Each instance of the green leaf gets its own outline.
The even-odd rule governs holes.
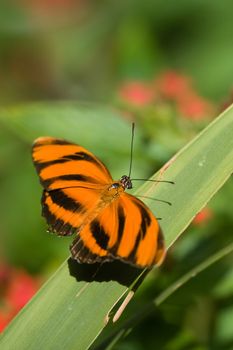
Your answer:
[[[60,268],[13,321],[6,330],[1,341],[1,349],[55,349],[87,349],[95,339],[106,323],[109,311],[124,293],[126,288],[116,282],[92,283],[77,282],[69,275],[66,261]],[[170,180],[175,181],[175,186],[163,183],[157,184],[150,182],[141,187],[140,194],[154,198],[165,199],[171,202],[173,206],[168,206],[162,203],[148,200],[149,205],[157,217],[162,217],[161,225],[166,239],[167,247],[171,246],[178,237],[185,229],[198,211],[203,207],[231,175],[233,171],[233,109],[231,108],[214,121],[194,140],[180,151],[166,169],[158,177],[163,180]]]
[[[193,219],[198,212],[203,208],[212,197],[221,187],[233,172],[233,107],[231,107],[216,119],[207,127],[192,141],[188,144],[169,161],[160,172],[160,175],[156,174],[155,179],[167,180],[171,180],[175,182],[174,186],[166,184],[159,184],[152,185],[146,182],[140,189],[140,194],[154,198],[164,199],[172,203],[171,207],[165,208],[163,203],[157,203],[153,200],[149,201],[145,200],[156,216],[162,218],[161,226],[165,234],[166,241],[169,248]]]

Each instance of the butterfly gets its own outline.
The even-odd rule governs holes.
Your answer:
[[[165,246],[162,232],[157,220],[148,207],[136,197],[124,191],[133,187],[130,177],[126,175],[122,176],[120,180],[114,181],[106,166],[93,154],[80,145],[61,139],[50,137],[40,137],[34,141],[32,149],[32,158],[41,183],[43,187],[42,204],[42,214],[48,223],[49,231],[53,232],[60,236],[76,235],[70,247],[71,256],[81,263],[99,263],[118,259],[140,268],[150,267],[161,264],[165,256]]]

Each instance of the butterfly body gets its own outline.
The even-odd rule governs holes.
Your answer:
[[[44,190],[42,198],[42,215],[46,218],[50,231],[63,236],[77,234],[70,248],[72,257],[82,263],[91,263],[107,261],[118,259],[139,267],[147,267],[161,263],[165,255],[165,248],[162,233],[156,218],[145,204],[135,197],[125,192],[126,189],[132,189],[132,184],[130,178],[124,174],[119,181],[114,181],[105,165],[94,155],[81,146],[69,142],[65,140],[48,137],[41,137],[34,142],[32,153],[34,163]]]

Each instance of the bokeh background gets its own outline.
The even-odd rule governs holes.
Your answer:
[[[30,144],[42,131],[55,136],[62,136],[84,144],[103,159],[113,173],[121,175],[129,160],[130,121],[136,120],[137,133],[134,158],[135,174],[147,178],[231,103],[233,99],[233,28],[232,20],[233,6],[232,0],[214,1],[181,0],[176,2],[127,0],[123,1],[45,0],[1,0],[0,5],[0,101],[1,105],[0,136],[0,329],[4,328],[13,317],[68,255],[67,242],[46,234],[46,226],[40,215],[40,197],[41,189],[30,159]],[[233,349],[233,258],[229,256],[197,277],[176,293],[152,315],[144,320],[116,345],[113,349],[159,349],[172,350],[195,349]],[[197,215],[190,227],[172,249],[162,269],[151,274],[128,309],[129,314],[152,298],[183,274],[232,241],[233,221],[232,199],[233,185],[231,179],[201,213]],[[108,128],[107,123],[117,130],[108,137],[108,143],[104,142]],[[102,114],[97,129],[92,123]],[[64,121],[64,114],[73,114],[71,119]],[[54,116],[60,113],[59,123]],[[80,128],[75,139],[77,124]],[[92,119],[96,109],[97,118]],[[85,118],[81,116],[83,107]]]

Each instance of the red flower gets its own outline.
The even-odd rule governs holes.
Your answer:
[[[7,293],[6,298],[7,303],[16,311],[19,311],[32,297],[36,292],[38,288],[38,284],[36,280],[29,275],[24,271],[15,271],[13,272],[11,281],[9,284]]]
[[[126,83],[121,87],[120,91],[120,95],[121,99],[133,105],[138,106],[143,106],[147,104],[152,103],[155,97],[154,91],[151,86],[152,85],[144,83],[137,81],[133,81],[131,82]]]
[[[197,226],[202,225],[200,224],[206,223],[213,217],[213,213],[211,209],[207,207],[206,207],[202,209],[195,217],[193,221],[193,224]]]
[[[38,289],[39,285],[38,281],[23,270],[16,270],[6,265],[2,265],[0,268],[0,295],[1,299],[0,316],[0,331],[2,331],[23,306],[28,302]]]
[[[162,96],[163,97],[169,99],[176,100],[187,94],[190,90],[190,82],[189,78],[174,71],[168,71],[164,73],[156,80],[156,85]]]
[[[179,112],[182,116],[186,118],[195,120],[199,120],[204,118],[212,113],[212,108],[211,104],[198,95],[193,89],[190,78],[172,71],[168,71],[160,76],[156,81],[157,87],[162,97],[174,101],[176,105]]]
[[[212,107],[210,103],[205,100],[201,97],[194,94],[189,94],[191,95],[186,95],[184,98],[179,100],[177,104],[178,109],[181,114],[185,117],[189,119],[198,120],[202,119],[210,115],[212,110]]]

